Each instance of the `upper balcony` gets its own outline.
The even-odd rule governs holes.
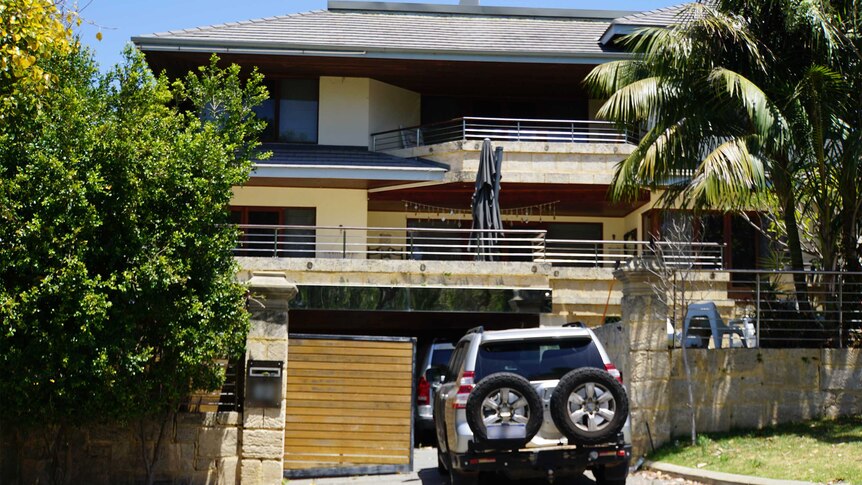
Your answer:
[[[390,151],[423,147],[453,142],[489,139],[493,142],[586,144],[637,144],[637,137],[628,130],[623,131],[611,122],[592,120],[570,120],[470,117],[462,117],[446,121],[374,133],[371,136],[370,148],[374,151]]]

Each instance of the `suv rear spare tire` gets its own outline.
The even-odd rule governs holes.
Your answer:
[[[561,378],[553,393],[550,402],[551,417],[557,427],[568,439],[570,444],[592,445],[613,441],[624,425],[628,414],[628,398],[622,385],[606,371],[595,368],[582,368],[571,371]]]
[[[519,448],[530,441],[540,429],[543,420],[542,401],[528,380],[516,374],[504,372],[488,375],[477,384],[468,397],[466,404],[466,419],[476,441],[488,445],[498,441],[501,447],[512,448]],[[503,439],[489,439],[488,425],[500,426],[523,425],[525,433],[519,437],[507,436]]]

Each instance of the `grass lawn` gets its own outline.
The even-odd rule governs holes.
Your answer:
[[[694,468],[779,479],[798,480],[833,484],[838,483],[862,485],[862,416],[831,421],[816,421],[787,425],[755,431],[736,431],[728,433],[713,433],[699,436],[697,446],[688,445],[689,441],[679,437],[677,442],[657,450],[649,459]]]

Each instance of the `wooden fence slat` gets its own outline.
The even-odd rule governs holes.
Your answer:
[[[329,454],[360,455],[391,456],[410,456],[406,450],[380,449],[373,449],[368,447],[348,446],[341,446],[337,448],[330,446],[320,446],[312,445],[306,441],[298,440],[301,442],[297,444],[286,443],[285,448],[285,453]]]
[[[379,418],[398,419],[409,418],[412,413],[399,407],[394,409],[390,408],[370,407],[347,407],[343,404],[358,404],[356,403],[345,403],[334,407],[331,403],[318,403],[318,405],[289,403],[287,407],[289,416],[293,415],[298,416],[332,417],[339,419],[343,417],[350,417],[359,416],[363,419],[372,419]],[[357,403],[363,405],[366,403]]]
[[[324,377],[310,376],[289,376],[288,386],[297,385],[321,385],[344,386],[366,386],[371,382],[367,379],[348,378],[335,376]],[[406,379],[392,380],[387,379],[385,388],[403,388],[412,389],[413,384],[411,380]]]
[[[383,367],[388,367],[394,365],[411,365],[413,359],[409,356],[401,357],[380,356],[350,355],[341,355],[313,353],[302,355],[301,360],[304,362],[323,362],[346,363],[379,364]],[[295,357],[302,354],[294,354]]]
[[[412,364],[393,364],[389,365],[383,364],[373,364],[353,363],[349,365],[352,370],[363,370],[381,372],[387,372],[391,374],[406,372],[412,372]],[[345,363],[333,362],[313,362],[294,360],[288,362],[288,369],[292,368],[305,369],[315,369],[338,370],[345,368]]]
[[[306,355],[310,354],[321,355],[357,355],[358,348],[323,346],[299,346],[291,347],[290,351],[295,355]],[[390,348],[383,349],[373,348],[365,348],[361,350],[362,355],[381,357],[412,358],[412,353],[410,349]]]
[[[342,423],[338,424],[332,423],[327,423],[323,426],[322,423],[292,423],[290,427],[290,433],[305,431],[320,431],[323,429],[329,433],[337,433],[341,434],[354,433],[364,433],[368,432],[373,433],[382,433],[399,434],[398,439],[403,436],[403,425],[399,424],[379,424],[367,423],[364,419],[359,425],[354,419],[354,423]]]
[[[404,442],[394,442],[390,440],[386,440],[376,441],[360,439],[327,439],[325,438],[315,439],[297,438],[297,439],[285,437],[285,446],[291,446],[306,445],[310,448],[317,447],[324,447],[335,452],[343,452],[341,448],[354,449],[362,448],[370,450],[402,450],[406,452]]]
[[[327,393],[358,396],[359,395],[368,395],[375,396],[375,399],[389,399],[385,396],[405,396],[409,397],[412,393],[412,388],[408,387],[398,387],[392,388],[388,386],[376,386],[336,385],[302,384],[294,383],[292,386],[288,385],[287,393]]]
[[[354,340],[310,339],[299,339],[289,338],[289,346],[307,346],[330,347],[355,348],[364,349],[370,348],[383,349],[396,349],[411,348],[411,345],[405,342],[394,342],[376,341]]]
[[[410,417],[396,418],[387,416],[383,417],[374,417],[364,416],[360,419],[354,416],[345,415],[339,416],[304,414],[293,413],[287,416],[286,421],[292,425],[304,425],[315,426],[319,429],[328,426],[332,426],[336,428],[340,425],[349,425],[361,421],[364,425],[373,426],[398,426],[403,430],[404,426],[410,426]]]

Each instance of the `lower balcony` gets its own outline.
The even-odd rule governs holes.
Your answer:
[[[238,225],[242,232],[235,253],[237,257],[372,260],[454,261],[490,264],[512,262],[544,263],[559,267],[614,268],[635,258],[644,256],[648,259],[659,259],[664,266],[702,270],[724,270],[724,245],[710,242],[693,242],[548,239],[546,230],[512,229],[497,231],[477,231],[470,229],[440,228],[368,227],[283,225]]]

